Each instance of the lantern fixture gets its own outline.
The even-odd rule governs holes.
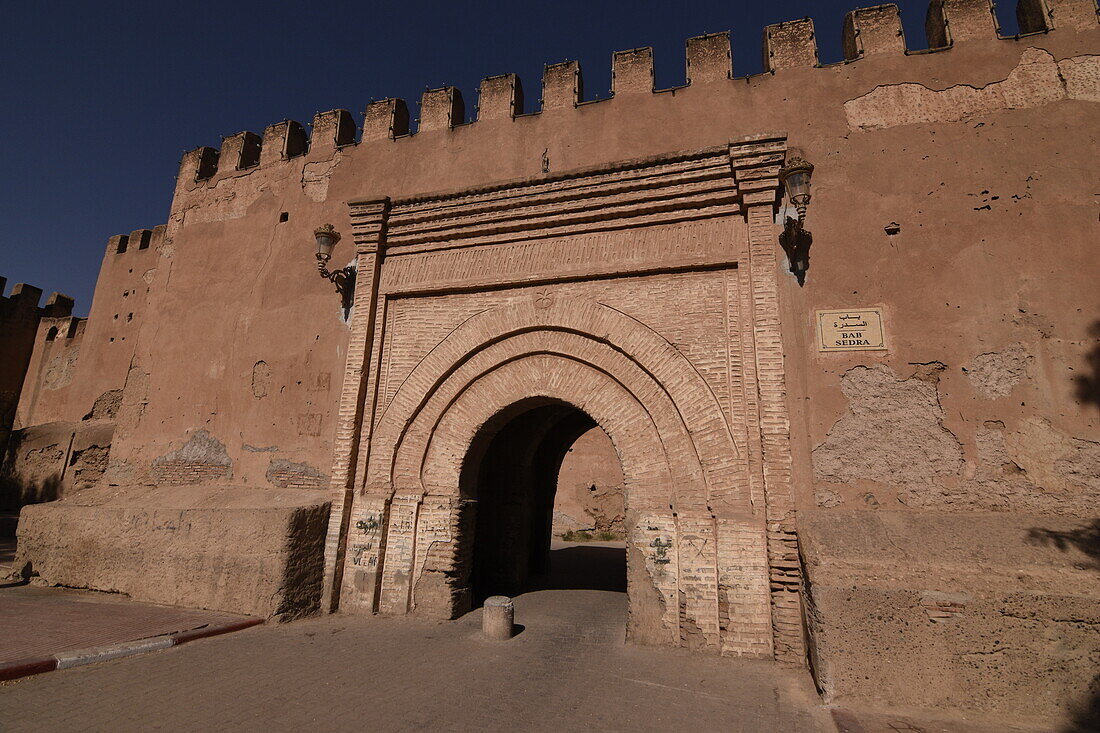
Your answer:
[[[316,257],[322,264],[327,263],[337,242],[340,240],[341,236],[335,229],[332,224],[325,224],[315,230],[314,234],[317,246],[317,252]]]
[[[341,237],[332,224],[325,224],[315,230],[317,268],[320,276],[332,282],[341,296],[343,306],[346,312],[350,309],[353,298],[356,270],[352,265],[333,271],[327,270],[327,264],[331,258],[334,249]]]
[[[780,171],[780,178],[785,188],[789,200],[795,206],[798,217],[797,222],[788,218],[788,223],[794,222],[798,229],[802,230],[808,205],[811,198],[810,185],[812,174],[815,168],[812,164],[800,157],[792,157],[783,167]]]
[[[810,189],[810,182],[814,166],[803,158],[794,156],[780,169],[779,176],[786,191],[787,198],[797,211],[797,219],[785,216],[784,229],[780,237],[780,243],[786,253],[790,271],[796,278],[800,286],[804,286],[807,271],[809,267],[809,250],[812,243],[812,234],[804,229],[805,216],[811,196]]]

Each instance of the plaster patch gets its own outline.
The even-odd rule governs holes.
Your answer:
[[[850,130],[883,129],[902,125],[936,122],[959,122],[1000,110],[1039,107],[1065,98],[1093,101],[1100,99],[1100,74],[1097,56],[1081,56],[1057,62],[1049,52],[1036,48],[1028,48],[1023,53],[1018,64],[1005,79],[982,87],[959,85],[936,91],[917,83],[904,83],[877,87],[869,93],[845,102],[845,110]]]
[[[1009,457],[1026,472],[1032,481],[1045,489],[1060,491],[1078,491],[1085,490],[1100,497],[1100,443],[1075,438],[1057,429],[1047,419],[1032,417],[1023,422],[1018,429],[1005,435],[1005,444]]]
[[[987,421],[975,431],[976,461],[968,463],[962,481],[955,485],[923,486],[900,491],[898,499],[911,508],[950,507],[966,511],[1012,511],[1038,514],[1091,515],[1100,501],[1100,443],[1075,438],[1062,432],[1045,420],[1033,417],[1014,431],[1007,431],[1002,421]]]
[[[1095,102],[1100,102],[1100,56],[1081,56],[1062,60],[1058,65],[1062,77],[1065,83],[1067,95],[1070,99],[1077,99]]]
[[[53,390],[60,389],[71,384],[73,371],[79,357],[80,347],[75,345],[64,349],[61,353],[53,357],[48,364],[43,377],[42,385],[45,390]]]
[[[822,444],[815,448],[812,455],[815,478],[820,481],[846,483],[869,480],[895,486],[931,484],[937,477],[957,474],[963,465],[962,447],[956,437],[942,424],[943,410],[939,402],[938,383],[942,365],[921,366],[912,377],[903,380],[886,365],[877,365],[872,367],[860,366],[849,370],[842,377],[841,388],[849,400],[849,410],[831,428]]]
[[[1008,395],[1012,390],[1026,375],[1028,365],[1032,358],[1022,344],[1014,344],[1000,351],[984,353],[974,358],[970,364],[962,369],[977,392],[990,399]]]
[[[264,360],[260,360],[254,364],[252,376],[252,383],[251,387],[254,398],[261,399],[267,396],[271,379],[271,370]]]
[[[306,197],[315,202],[323,202],[327,199],[329,180],[341,158],[337,157],[330,160],[308,163],[303,167],[302,180],[302,190]]]

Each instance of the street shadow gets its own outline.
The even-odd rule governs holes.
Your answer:
[[[1100,319],[1092,324],[1088,332],[1096,341],[1093,347],[1086,355],[1087,370],[1085,374],[1074,377],[1077,399],[1086,404],[1090,404],[1100,409]]]
[[[1041,528],[1029,529],[1028,540],[1063,551],[1076,549],[1091,559],[1090,569],[1100,570],[1100,519],[1094,519],[1090,523],[1072,530],[1053,530]],[[1095,733],[1100,730],[1100,673],[1091,682],[1087,699],[1071,712],[1070,722],[1059,733]]]
[[[1030,542],[1052,547],[1064,552],[1070,549],[1076,549],[1092,559],[1091,569],[1100,570],[1100,519],[1094,519],[1090,523],[1072,530],[1053,530],[1041,528],[1031,528],[1028,533],[1028,538]]]
[[[544,575],[531,578],[523,592],[530,592],[541,590],[596,590],[626,593],[626,548],[616,546],[580,545],[551,550],[549,556],[549,571]]]

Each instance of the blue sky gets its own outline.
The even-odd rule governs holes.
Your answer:
[[[538,96],[543,64],[576,58],[582,63],[587,98],[608,95],[612,51],[653,45],[658,88],[684,82],[683,42],[686,37],[730,29],[736,75],[761,72],[760,35],[765,24],[809,16],[815,20],[822,63],[839,61],[842,18],[856,2],[776,0],[769,2],[608,2],[601,0],[536,2],[287,3],[271,2],[65,2],[7,3],[0,35],[5,163],[0,182],[0,276],[34,285],[75,296],[79,315],[87,312],[105,242],[110,235],[165,222],[181,151],[201,145],[220,146],[221,137],[246,129],[260,133],[266,125],[288,117],[307,124],[316,111],[345,107],[359,118],[369,98],[403,97],[414,115],[424,87],[459,86],[472,114],[481,77],[518,72],[527,91],[528,111]],[[923,27],[925,0],[900,1],[909,48],[926,48]],[[1004,33],[1015,33],[1014,3],[998,8]]]

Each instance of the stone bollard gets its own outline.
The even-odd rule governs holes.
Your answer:
[[[493,596],[486,599],[483,605],[483,633],[487,638],[495,640],[507,640],[513,636],[514,614],[514,606],[511,598],[504,596]]]

